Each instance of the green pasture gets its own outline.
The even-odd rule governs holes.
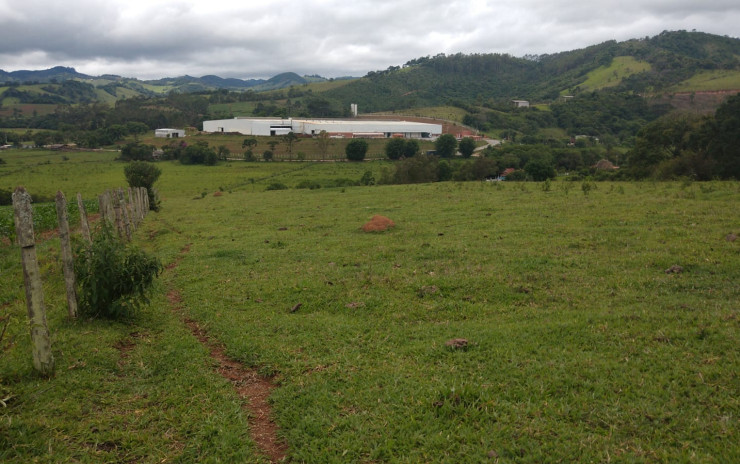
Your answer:
[[[740,71],[732,70],[715,70],[713,71],[706,71],[698,73],[691,78],[675,86],[671,90],[677,92],[714,91],[733,89],[737,90],[740,89]]]
[[[446,120],[448,121],[461,122],[463,118],[467,113],[464,109],[452,106],[439,106],[437,107],[420,107],[408,109],[390,113],[373,113],[384,115],[391,114],[401,116],[409,116],[433,118]]]
[[[650,64],[646,62],[640,61],[631,56],[620,56],[614,58],[609,66],[602,66],[588,73],[587,78],[580,86],[581,90],[596,90],[604,88],[616,86],[625,78],[638,73],[651,70]]]
[[[377,172],[391,163],[229,163],[210,168],[161,163],[162,211],[148,215],[135,240],[166,263],[179,263],[160,277],[151,304],[134,319],[113,323],[97,320],[66,321],[57,239],[45,240],[39,248],[57,369],[54,379],[41,379],[32,374],[18,250],[3,241],[0,312],[11,316],[7,339],[14,345],[0,353],[0,460],[22,462],[263,462],[248,434],[248,418],[232,388],[215,371],[207,353],[180,321],[191,318],[226,347],[227,354],[277,383],[270,402],[291,462],[734,462],[740,460],[740,242],[726,240],[728,233],[740,234],[739,182],[599,183],[585,194],[580,182],[526,183],[453,183],[263,191],[274,178],[291,187],[306,179],[357,178],[366,168]],[[376,213],[394,220],[396,228],[380,233],[363,233],[360,227]],[[165,295],[175,288],[182,296],[180,315],[169,308]],[[74,167],[81,183],[96,164],[55,164]],[[27,178],[29,189],[45,189],[50,177]],[[447,340],[466,338],[465,348],[449,348]],[[106,176],[122,171],[122,165],[110,161]]]
[[[174,143],[184,142],[190,144],[200,141],[205,141],[214,149],[224,145],[230,152],[229,158],[242,159],[247,148],[242,147],[244,140],[254,138],[258,141],[257,145],[251,148],[254,156],[259,160],[263,160],[263,153],[268,150],[273,151],[275,160],[289,160],[296,161],[300,159],[311,161],[332,160],[337,161],[346,160],[345,146],[353,139],[346,138],[330,140],[325,154],[322,150],[318,138],[304,137],[297,139],[290,152],[286,143],[279,137],[237,135],[214,133],[202,133],[195,135],[189,135],[183,139],[172,139],[156,138],[151,134],[144,137],[139,137],[139,142],[160,147]],[[389,140],[386,139],[367,139],[368,147],[366,159],[386,159],[385,146]],[[434,149],[434,143],[430,141],[420,141],[420,148],[422,152]],[[268,143],[273,141],[277,143],[273,149]]]
[[[209,105],[208,110],[210,115],[215,115],[214,118],[230,118],[236,116],[251,116],[257,105],[257,102],[249,101],[243,102],[217,103]]]

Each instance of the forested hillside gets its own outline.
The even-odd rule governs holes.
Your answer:
[[[617,71],[607,86],[616,91],[650,94],[663,92],[701,72],[728,70],[740,71],[740,40],[695,32],[663,32],[654,38],[637,39],[619,43],[612,41],[578,50],[549,55],[520,58],[497,54],[453,55],[440,55],[412,60],[401,67],[391,67],[384,71],[370,72],[365,78],[325,93],[325,97],[345,107],[350,102],[358,103],[366,111],[387,111],[417,106],[431,106],[460,102],[467,104],[492,104],[499,100],[519,98],[535,101],[555,101],[562,95],[576,95],[585,90],[580,87],[589,77],[589,73],[610,68],[617,57],[632,57],[636,63],[645,63],[644,70],[639,72]],[[740,90],[740,75],[736,90]]]

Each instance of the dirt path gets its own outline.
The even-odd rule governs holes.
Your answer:
[[[269,380],[261,377],[255,371],[228,357],[222,344],[212,339],[198,323],[183,314],[183,304],[181,295],[176,288],[171,288],[167,295],[171,309],[178,315],[189,328],[195,337],[210,350],[211,357],[218,362],[217,372],[232,383],[235,390],[243,401],[243,407],[249,414],[250,435],[257,445],[261,453],[274,463],[285,462],[288,447],[278,439],[278,428],[272,419],[272,412],[268,400],[270,393],[275,387]],[[167,266],[168,271],[175,269],[190,249],[189,243],[181,251],[177,259]]]

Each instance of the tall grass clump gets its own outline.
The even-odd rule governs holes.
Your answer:
[[[117,319],[131,316],[143,304],[148,303],[148,290],[163,268],[158,259],[131,245],[127,245],[115,235],[111,227],[106,224],[96,232],[91,244],[85,244],[79,247],[75,264],[75,269],[78,281],[81,313],[88,316]]]

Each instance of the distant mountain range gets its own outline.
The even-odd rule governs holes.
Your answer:
[[[269,79],[252,79],[224,78],[214,75],[208,75],[200,77],[185,76],[164,78],[155,80],[142,80],[114,75],[93,76],[77,72],[75,68],[58,66],[43,70],[22,70],[7,72],[0,69],[0,82],[22,84],[37,84],[60,83],[67,80],[92,81],[99,87],[108,84],[119,85],[123,87],[132,87],[139,91],[148,88],[155,94],[160,93],[156,87],[165,88],[169,91],[176,90],[186,93],[221,89],[234,90],[247,90],[262,91],[273,90],[311,83],[330,80],[320,76],[301,76],[292,72],[281,73]]]
[[[265,115],[298,112],[324,117],[340,116],[347,113],[350,103],[357,103],[364,112],[394,111],[420,107],[455,106],[471,112],[480,107],[492,108],[508,104],[512,98],[547,103],[568,97],[589,95],[595,92],[623,93],[645,97],[678,107],[682,97],[693,107],[708,94],[740,91],[740,39],[698,32],[666,31],[656,36],[629,40],[622,42],[610,41],[580,49],[545,55],[518,57],[502,54],[463,54],[426,56],[383,70],[370,72],[362,78],[343,78],[330,85],[310,85],[331,80],[320,76],[303,76],[290,72],[279,74],[269,79],[237,79],[208,75],[200,77],[184,76],[151,80],[142,80],[113,75],[89,76],[69,67],[55,67],[48,70],[0,72],[0,81],[11,84],[0,88],[0,105],[7,114],[19,105],[50,105],[100,102],[110,104],[122,99],[225,90],[262,92],[293,87],[286,97],[282,91],[258,96],[260,101],[275,101],[257,110]],[[721,100],[713,99],[704,110],[709,110]]]

